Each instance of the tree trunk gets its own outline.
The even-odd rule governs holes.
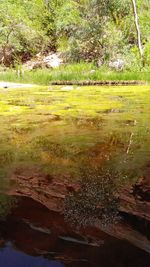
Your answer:
[[[135,24],[137,33],[138,47],[141,58],[143,61],[143,50],[141,40],[141,35],[140,28],[139,24],[138,17],[137,9],[136,0],[132,0],[133,11],[134,13]]]

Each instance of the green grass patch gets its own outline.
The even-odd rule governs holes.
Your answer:
[[[0,80],[5,81],[14,82],[31,83],[43,85],[48,85],[51,83],[49,82],[58,81],[84,81],[82,80],[91,81],[103,81],[107,80],[114,81],[129,81],[134,80],[139,81],[150,82],[150,70],[148,69],[144,70],[140,72],[133,71],[129,71],[117,72],[109,69],[105,67],[97,68],[94,64],[86,63],[80,63],[78,64],[73,64],[63,65],[58,68],[54,69],[42,69],[29,71],[25,71],[22,77],[18,77],[15,70],[9,70],[5,72],[0,72]]]

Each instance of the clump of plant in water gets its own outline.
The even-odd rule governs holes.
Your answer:
[[[70,223],[75,227],[79,227],[94,224],[99,224],[101,228],[107,227],[115,223],[120,219],[118,210],[119,206],[119,199],[117,195],[118,187],[119,175],[120,174],[110,168],[93,168],[91,169],[81,170],[80,188],[79,190],[71,193],[66,197],[65,202],[65,220]]]

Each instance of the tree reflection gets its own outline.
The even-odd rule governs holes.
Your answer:
[[[80,189],[72,193],[66,197],[65,202],[65,220],[69,222],[73,225],[78,227],[82,226],[91,225],[89,224],[99,223],[101,227],[107,227],[111,224],[116,223],[119,219],[119,212],[118,214],[119,202],[118,196],[117,194],[119,185],[120,177],[119,173],[109,168],[103,167],[105,168],[87,168],[81,171],[80,185]]]
[[[9,213],[11,210],[16,204],[16,199],[13,197],[2,194],[0,194],[0,220],[5,219],[5,218]]]

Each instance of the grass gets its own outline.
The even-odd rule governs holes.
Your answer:
[[[0,80],[12,82],[32,83],[35,84],[44,85],[48,85],[53,81],[81,81],[85,80],[98,81],[96,80],[103,81],[107,80],[122,81],[139,80],[141,81],[150,82],[150,70],[140,71],[142,72],[131,71],[115,72],[117,71],[107,70],[109,69],[105,67],[97,68],[94,64],[86,63],[81,63],[79,64],[63,65],[56,69],[46,69],[29,71],[25,71],[23,77],[17,77],[15,70],[9,70],[5,72],[0,71]]]
[[[8,174],[9,176],[19,170],[34,169],[39,169],[46,173],[54,175],[66,175],[72,177],[78,177],[78,171],[82,165],[99,166],[110,159],[114,165],[121,169],[128,170],[135,175],[135,170],[142,170],[149,160],[150,154],[150,142],[149,138],[150,130],[149,124],[150,104],[150,86],[108,87],[97,87],[99,86],[80,87],[74,86],[69,89],[64,86],[38,86],[30,88],[20,88],[6,89],[0,88],[0,175],[1,179]],[[127,151],[129,145],[129,154]]]

